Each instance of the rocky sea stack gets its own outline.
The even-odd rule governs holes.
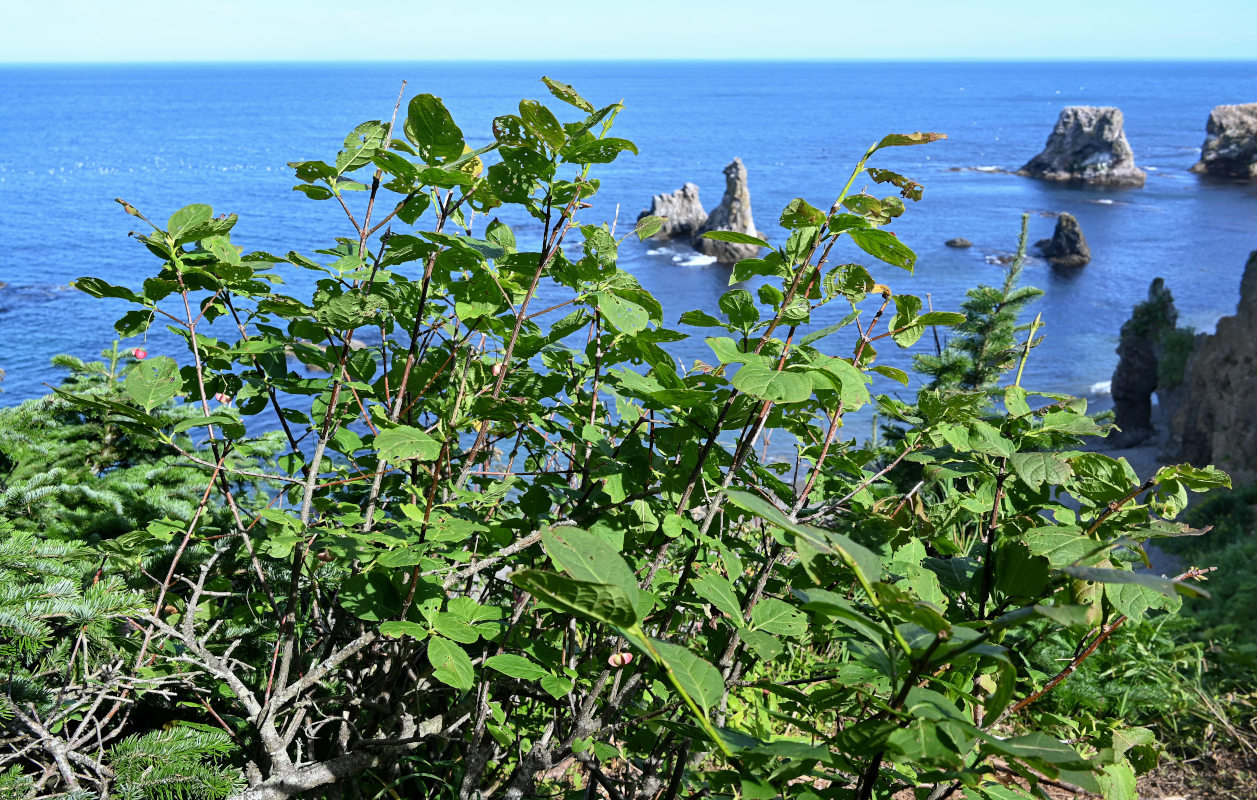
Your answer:
[[[657,216],[666,218],[660,229],[653,237],[663,242],[674,239],[689,239],[695,235],[703,224],[707,222],[708,216],[699,198],[699,186],[687,182],[682,188],[670,194],[661,194],[653,196],[650,208],[640,213],[638,219],[648,216]]]
[[[742,259],[756,257],[760,250],[759,246],[719,241],[702,238],[702,234],[711,231],[733,231],[759,237],[753,221],[746,166],[739,157],[724,168],[726,187],[720,204],[708,217],[706,222],[699,228],[693,243],[696,249],[708,255],[715,256],[720,263],[733,264]]]
[[[1191,168],[1193,172],[1219,176],[1257,179],[1257,102],[1237,105],[1221,105],[1214,108],[1210,114],[1206,129],[1207,136],[1202,148],[1200,161]]]
[[[1122,111],[1115,107],[1072,106],[1063,109],[1043,151],[1018,170],[1018,174],[1058,181],[1077,181],[1106,186],[1137,187],[1145,185],[1146,174],[1135,166],[1133,152],[1125,136]]]
[[[1082,267],[1091,260],[1090,251],[1076,218],[1067,213],[1061,213],[1057,220],[1052,238],[1038,241],[1035,246],[1050,263],[1066,267]]]
[[[760,247],[755,245],[720,241],[703,238],[702,234],[712,231],[731,231],[763,238],[755,227],[752,215],[747,169],[739,157],[724,168],[726,187],[721,202],[709,215],[705,212],[699,199],[699,187],[692,183],[687,183],[679,190],[671,194],[661,194],[653,197],[650,209],[639,213],[638,220],[649,215],[668,217],[655,238],[661,240],[688,239],[693,247],[700,252],[715,257],[720,264],[733,264],[743,259],[757,257]]]

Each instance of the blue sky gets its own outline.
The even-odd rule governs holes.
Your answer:
[[[570,0],[560,3],[495,0],[197,0],[10,0],[4,14],[6,32],[0,62],[391,60],[743,59],[1257,59],[1257,0],[1217,0],[1196,4],[1175,0],[819,0],[620,0]]]

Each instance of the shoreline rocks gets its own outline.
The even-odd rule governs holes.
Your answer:
[[[1191,168],[1192,172],[1224,177],[1257,179],[1257,103],[1233,105],[1219,105],[1211,111],[1206,128],[1206,138],[1202,146],[1201,159]]]
[[[1054,265],[1066,267],[1080,267],[1086,265],[1091,259],[1090,251],[1076,218],[1067,213],[1061,213],[1057,218],[1053,236],[1049,239],[1039,240],[1035,245],[1046,259]]]
[[[657,216],[666,218],[658,232],[652,237],[662,241],[692,237],[709,218],[699,198],[699,188],[695,183],[686,182],[681,189],[669,194],[659,194],[652,197],[650,208],[640,213],[637,220],[647,216]]]
[[[1076,181],[1099,185],[1126,187],[1144,186],[1146,174],[1136,167],[1132,150],[1126,139],[1122,112],[1115,107],[1070,106],[1062,110],[1043,151],[1026,163],[1016,174],[1058,181]]]
[[[969,248],[973,246],[972,242],[962,237],[945,240],[944,245],[951,248]]]

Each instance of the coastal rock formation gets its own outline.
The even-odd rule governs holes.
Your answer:
[[[702,234],[711,231],[733,231],[759,237],[753,221],[746,168],[740,158],[735,158],[724,170],[726,186],[722,200],[699,228],[693,241],[693,246],[701,252],[715,257],[719,263],[733,264],[742,259],[756,257],[760,250],[759,246],[718,241],[702,238]]]
[[[955,238],[949,239],[944,242],[945,246],[953,248],[967,248],[972,247],[972,242],[964,238],[959,237]]]
[[[1131,317],[1122,327],[1117,351],[1119,362],[1112,376],[1111,391],[1116,419],[1120,432],[1109,436],[1110,447],[1133,447],[1154,436],[1151,399],[1158,386],[1163,339],[1167,333],[1175,329],[1178,316],[1171,293],[1161,277],[1151,282],[1147,300],[1136,305]]]
[[[1035,245],[1049,262],[1059,266],[1080,267],[1091,261],[1091,254],[1076,218],[1067,213],[1061,213],[1058,218],[1052,238],[1038,241]]]
[[[1257,178],[1257,102],[1238,105],[1221,105],[1214,108],[1210,114],[1207,124],[1207,137],[1202,147],[1201,160],[1191,168],[1193,172],[1228,177]]]
[[[1071,106],[1063,109],[1043,151],[1018,170],[1018,174],[1060,181],[1080,181],[1101,185],[1139,187],[1144,184],[1147,175],[1135,166],[1133,153],[1124,133],[1122,111],[1114,107]]]
[[[1197,465],[1213,464],[1229,473],[1237,484],[1257,481],[1257,334],[1257,250],[1249,255],[1241,282],[1237,314],[1219,319],[1214,334],[1197,334],[1184,366],[1181,385],[1169,393],[1170,400],[1161,399],[1168,425],[1162,447],[1164,457],[1188,461]]]
[[[708,216],[699,198],[699,186],[687,182],[681,189],[669,194],[653,195],[650,208],[640,213],[637,220],[647,216],[657,216],[667,218],[660,229],[652,238],[664,241],[672,239],[690,239],[707,220]]]

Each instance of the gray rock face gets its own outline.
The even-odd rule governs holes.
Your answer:
[[[1018,170],[1018,174],[1060,181],[1081,181],[1101,185],[1138,187],[1144,184],[1147,175],[1135,166],[1133,153],[1124,133],[1122,111],[1114,107],[1071,106],[1063,109],[1043,151]]]
[[[1136,306],[1130,319],[1122,326],[1118,348],[1119,361],[1112,378],[1111,389],[1117,425],[1121,431],[1109,437],[1109,447],[1132,447],[1154,436],[1151,399],[1158,386],[1159,368],[1162,351],[1162,337],[1176,327],[1178,314],[1171,293],[1160,277],[1151,282],[1147,300]]]
[[[658,216],[667,218],[661,228],[652,238],[664,241],[672,239],[690,239],[707,220],[708,216],[699,198],[699,186],[687,182],[682,188],[670,194],[653,195],[650,208],[640,213],[637,220],[647,216]]]
[[[1197,465],[1213,464],[1230,473],[1236,485],[1257,480],[1257,250],[1249,255],[1242,279],[1237,313],[1217,321],[1215,334],[1198,334],[1185,364],[1182,384],[1171,392],[1172,403],[1162,400],[1168,422],[1163,446],[1164,458],[1185,460]]]
[[[731,264],[743,259],[756,257],[760,250],[759,246],[717,241],[702,238],[701,234],[711,231],[734,231],[754,236],[759,235],[753,221],[746,168],[740,158],[735,158],[724,170],[726,181],[725,193],[719,205],[699,228],[693,241],[693,247],[703,253],[715,256],[720,263]]]
[[[1058,218],[1052,238],[1038,241],[1035,245],[1048,261],[1059,266],[1080,267],[1088,263],[1091,259],[1090,251],[1076,218],[1067,213],[1061,213]]]
[[[964,238],[959,237],[955,238],[949,239],[944,242],[945,246],[953,248],[967,248],[972,247],[972,242]]]
[[[1257,179],[1257,102],[1238,105],[1221,105],[1214,108],[1210,114],[1207,124],[1207,136],[1202,148],[1201,160],[1191,168],[1194,172],[1221,176]]]

